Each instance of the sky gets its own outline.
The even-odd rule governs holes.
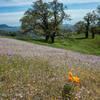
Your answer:
[[[25,11],[27,11],[27,9],[31,7],[32,3],[33,2],[37,0],[0,0],[0,24],[6,24],[10,26],[20,26],[21,24],[19,20],[23,17]],[[69,22],[66,23],[68,24],[72,24],[72,25],[79,21],[83,19],[83,17],[87,14],[85,13],[91,12],[91,11],[96,9],[99,4],[100,6],[100,0],[59,0],[57,1],[62,2],[65,6],[66,4],[68,8],[69,9],[64,11],[68,14],[70,14],[72,20]],[[53,0],[51,0],[42,0],[45,2],[49,2]]]

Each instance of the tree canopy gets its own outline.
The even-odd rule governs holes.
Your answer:
[[[64,19],[70,20],[70,19],[69,15],[66,14],[64,10],[65,9],[67,8],[62,4],[64,3],[59,3],[58,0],[53,0],[53,1],[48,3],[44,2],[42,1],[44,0],[39,0],[35,2],[33,2],[32,8],[28,9],[25,13],[23,18],[20,20],[21,22],[22,31],[23,29],[24,33],[33,32],[34,32],[38,34],[43,34],[41,35],[45,36],[45,40],[48,41],[50,37],[53,44],[54,41],[54,38],[58,35],[59,35],[61,27],[61,23],[62,24]]]

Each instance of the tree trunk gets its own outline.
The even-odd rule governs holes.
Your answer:
[[[86,29],[85,38],[88,38],[88,32],[89,28],[87,24]]]
[[[45,41],[48,42],[49,38],[49,35],[46,35],[45,37]]]
[[[86,31],[85,38],[88,38],[88,31]]]
[[[55,37],[55,31],[51,36],[51,43],[54,43]]]
[[[88,17],[86,28],[86,31],[85,38],[88,38],[89,29],[90,27],[90,22]]]
[[[54,43],[54,38],[55,40],[54,36],[51,36],[51,43]]]
[[[95,34],[93,30],[92,35],[92,39],[96,38],[95,37]]]

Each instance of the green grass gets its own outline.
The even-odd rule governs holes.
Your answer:
[[[65,49],[74,51],[83,53],[90,54],[98,56],[100,56],[100,35],[96,35],[95,39],[91,39],[91,36],[88,37],[90,38],[86,39],[84,38],[84,34],[79,34],[81,35],[72,35],[70,39],[66,39],[62,40],[63,39],[57,39],[56,37],[55,42],[56,43],[50,44],[52,43],[47,43],[43,40],[45,39],[37,39],[23,38],[16,38],[15,36],[15,39],[21,40],[37,44],[42,45],[49,46],[57,48]]]

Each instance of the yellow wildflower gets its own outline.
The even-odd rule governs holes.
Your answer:
[[[73,79],[75,83],[79,83],[79,78],[77,77],[73,77]]]

